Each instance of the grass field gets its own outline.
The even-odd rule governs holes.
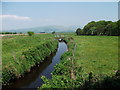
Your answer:
[[[2,42],[2,65],[3,77],[2,75],[3,79],[3,84],[9,83],[7,82],[12,78],[18,78],[22,76],[20,75],[23,75],[26,71],[30,71],[30,68],[34,66],[35,66],[36,63],[39,63],[43,61],[46,56],[50,55],[50,53],[54,51],[57,47],[57,42],[58,41],[54,40],[54,36],[50,34],[40,34],[42,35],[37,34],[39,35],[27,36],[29,35],[21,36],[9,36],[3,37]]]
[[[3,67],[5,66],[3,65],[7,65],[8,67],[8,63],[9,65],[12,61],[11,59],[14,55],[16,58],[19,57],[22,53],[23,52],[29,50],[31,48],[36,47],[36,46],[46,42],[50,40],[51,39],[53,39],[53,36],[49,34],[44,34],[46,35],[36,35],[31,37],[29,36],[10,36],[10,39],[9,37],[7,38],[8,37],[4,38],[3,36],[2,43],[2,53]]]
[[[76,64],[82,66],[82,67],[85,71],[86,72],[91,72],[91,71],[95,73],[96,74],[105,74],[110,75],[111,73],[113,74],[117,71],[118,67],[118,37],[116,36],[73,36],[75,41],[77,45],[77,47],[75,55],[76,60]]]
[[[108,88],[108,89],[115,88],[119,87],[119,77],[116,76],[116,72],[118,71],[118,37],[116,36],[78,36],[74,34],[65,34],[65,36],[72,38],[70,39],[66,39],[68,47],[68,52],[62,55],[61,61],[57,66],[56,64],[55,69],[52,74],[52,79],[47,79],[47,78],[43,76],[42,78],[45,84],[43,84],[41,88],[79,88],[82,90],[98,90],[96,89],[101,90],[103,87],[103,89]],[[76,50],[74,47],[74,42],[76,45]],[[75,49],[74,55],[73,57],[73,52]]]
[[[46,88],[64,88],[64,87],[68,88],[72,86],[73,87],[79,87],[83,85],[86,79],[89,83],[89,74],[91,71],[93,75],[105,75],[110,76],[110,77],[114,75],[118,69],[118,37],[116,36],[78,36],[74,34],[70,33],[71,34],[64,34],[66,42],[67,42],[69,51],[62,56],[61,61],[60,63],[55,66],[55,70],[53,71],[52,78],[51,80],[47,80],[44,76],[42,80],[46,83],[41,87]],[[3,72],[3,81],[6,85],[10,78],[18,78],[27,71],[37,63],[41,61],[52,52],[54,51],[57,46],[57,41],[54,41],[54,36],[50,34],[45,34],[43,35],[35,35],[31,37],[29,36],[16,36],[4,37],[2,40],[2,46],[3,44],[2,51],[2,64]],[[73,55],[74,43],[76,44],[76,49],[74,54],[74,58],[72,55]],[[71,79],[71,74],[73,75],[74,73],[74,79],[76,80]],[[73,62],[71,61],[74,60]]]

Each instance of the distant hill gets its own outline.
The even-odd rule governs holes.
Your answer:
[[[79,27],[77,26],[68,26],[70,27],[61,26],[53,25],[55,26],[49,25],[51,26],[43,26],[39,27],[27,28],[22,29],[8,30],[4,30],[4,32],[8,32],[6,31],[11,32],[21,32],[26,33],[28,31],[32,31],[36,33],[43,32],[50,33],[54,31],[57,32],[75,32],[75,30]]]

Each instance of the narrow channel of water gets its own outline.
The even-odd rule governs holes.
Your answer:
[[[12,84],[3,88],[3,89],[6,88],[22,88],[20,89],[25,88],[35,88],[40,87],[43,83],[43,82],[40,77],[44,75],[45,76],[48,78],[51,78],[51,73],[54,69],[54,66],[60,62],[60,58],[63,53],[67,51],[67,45],[63,42],[59,42],[58,48],[56,54],[51,54],[50,57],[46,58],[43,63],[42,63],[37,67],[32,68],[32,70],[22,78],[16,81]]]

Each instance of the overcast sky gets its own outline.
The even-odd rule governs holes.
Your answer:
[[[2,23],[3,29],[7,30],[14,29],[27,28],[41,26],[51,25],[68,26],[72,26],[76,25],[82,28],[84,25],[91,21],[106,20],[117,21],[118,19],[118,3],[116,2],[4,2],[0,5],[2,5],[2,13],[0,13],[0,19],[2,19]]]

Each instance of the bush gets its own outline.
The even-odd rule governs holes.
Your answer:
[[[35,35],[33,34],[35,33],[30,31],[28,32],[27,32],[29,36]]]
[[[19,34],[23,34],[21,31]]]
[[[52,34],[55,34],[55,31],[53,31]]]

